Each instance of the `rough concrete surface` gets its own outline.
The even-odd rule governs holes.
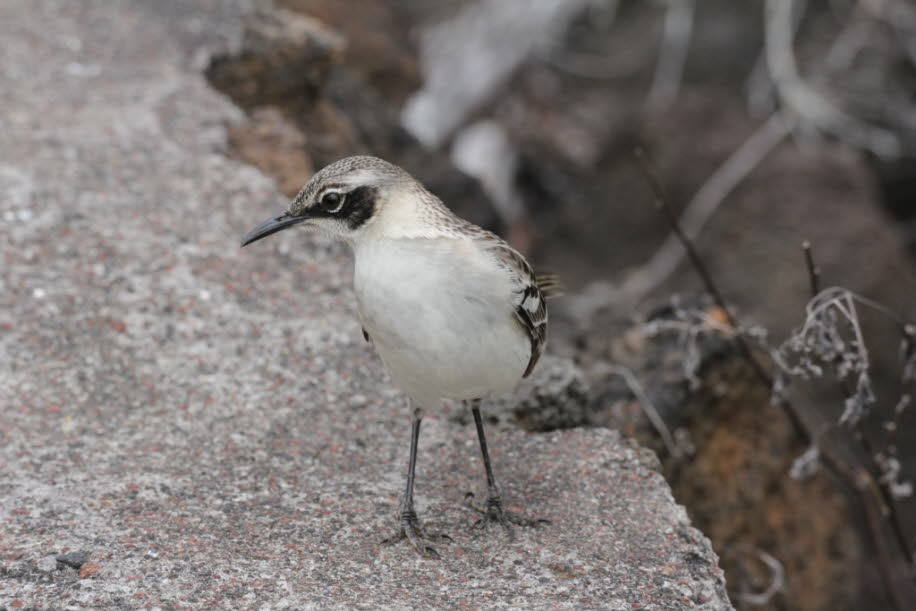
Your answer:
[[[238,43],[241,10],[232,2],[39,1],[0,4],[0,134],[0,537],[0,607],[102,608],[509,607],[644,609],[729,608],[717,558],[639,451],[608,430],[577,430],[537,435],[494,433],[492,453],[510,505],[554,522],[508,541],[500,531],[472,532],[473,514],[461,505],[465,490],[483,491],[482,471],[472,430],[433,415],[424,425],[418,480],[418,509],[431,527],[452,534],[440,561],[423,560],[405,545],[379,547],[392,525],[406,460],[408,414],[361,335],[353,314],[348,255],[342,246],[292,231],[240,252],[238,237],[254,223],[286,206],[273,184],[254,169],[225,159],[225,121],[240,119],[239,111],[207,87],[199,72],[209,53]]]

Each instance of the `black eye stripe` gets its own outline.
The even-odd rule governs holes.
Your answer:
[[[312,217],[336,218],[346,223],[350,230],[354,230],[361,226],[374,215],[376,208],[376,201],[377,191],[374,187],[362,186],[348,192],[325,190],[310,211]],[[339,200],[335,197],[339,195]]]

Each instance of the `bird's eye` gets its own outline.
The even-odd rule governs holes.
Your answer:
[[[321,198],[320,204],[325,211],[332,213],[337,212],[342,206],[344,198],[342,193],[336,192],[329,192]]]

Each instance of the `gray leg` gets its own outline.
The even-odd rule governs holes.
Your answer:
[[[503,509],[500,493],[493,474],[489,453],[479,406],[480,399],[464,403],[470,406],[474,418],[482,455],[487,480],[488,496],[486,504],[482,506],[473,502],[474,494],[470,492],[465,495],[470,507],[483,514],[483,517],[476,522],[474,526],[485,526],[489,523],[498,523],[503,526],[510,538],[514,536],[511,525],[534,526],[549,523],[547,520],[527,518],[516,513]]]
[[[406,488],[400,503],[398,518],[399,527],[395,534],[383,540],[382,544],[390,544],[398,542],[406,538],[422,556],[429,558],[438,558],[439,556],[435,548],[428,544],[428,541],[449,541],[450,537],[443,534],[429,534],[425,532],[420,523],[414,508],[413,496],[418,442],[422,416],[419,410],[413,410],[411,432],[409,458]]]

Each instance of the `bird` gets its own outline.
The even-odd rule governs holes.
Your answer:
[[[425,558],[440,557],[433,543],[451,541],[447,535],[428,532],[418,518],[413,499],[419,435],[423,415],[438,408],[444,399],[463,402],[473,414],[487,482],[487,502],[475,503],[473,492],[466,495],[466,503],[483,515],[474,525],[500,524],[512,538],[512,525],[533,526],[549,523],[505,509],[493,472],[480,409],[482,399],[509,392],[534,369],[546,345],[548,318],[546,298],[560,291],[556,276],[536,275],[524,257],[499,237],[455,215],[444,203],[404,169],[374,156],[354,156],[341,159],[319,170],[296,195],[287,210],[260,223],[243,236],[242,247],[294,226],[307,227],[349,244],[354,254],[353,288],[364,338],[375,348],[394,385],[405,394],[412,418],[406,485],[399,506],[396,532],[382,542],[389,544],[406,540]]]

